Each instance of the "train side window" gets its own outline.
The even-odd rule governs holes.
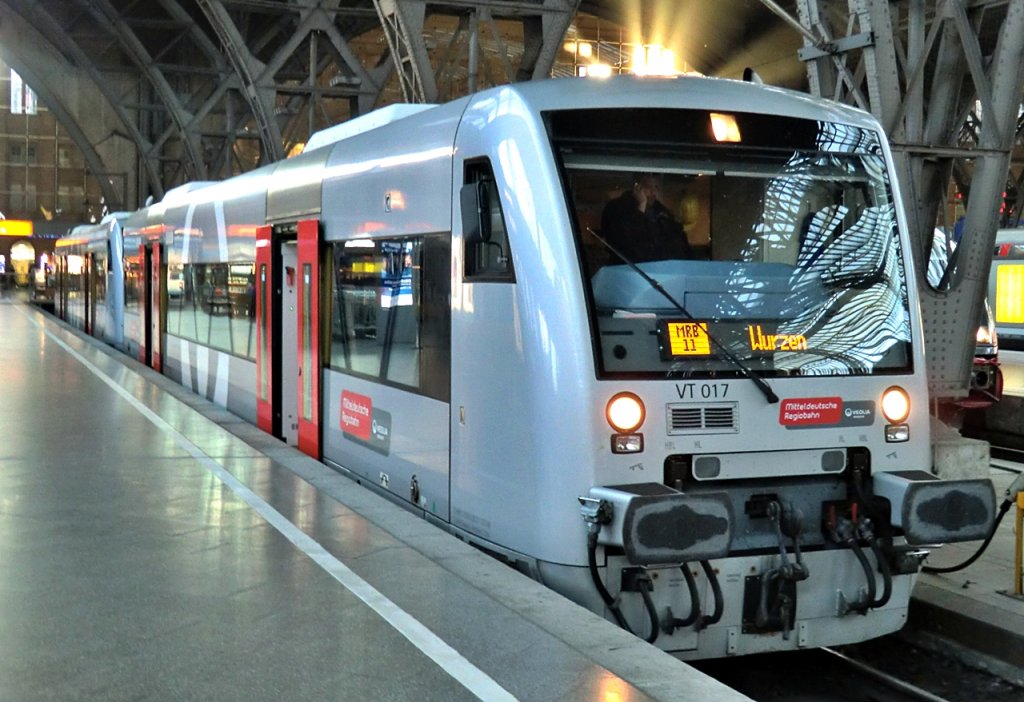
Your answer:
[[[330,368],[410,390],[447,402],[450,392],[450,234],[444,233],[416,237],[336,242],[333,246],[334,272],[332,284]]]
[[[514,282],[514,273],[506,226],[497,186],[490,163],[485,160],[467,163],[464,182],[460,192],[460,203],[463,228],[465,279],[471,281]]]
[[[124,306],[126,310],[133,311],[138,310],[141,291],[141,261],[138,254],[124,256]]]

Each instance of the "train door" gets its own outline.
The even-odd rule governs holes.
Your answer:
[[[92,328],[91,305],[91,269],[93,257],[91,253],[85,253],[82,258],[79,295],[81,296],[82,306],[82,328],[85,333],[91,335],[93,332]]]
[[[85,332],[90,335],[95,335],[95,317],[96,313],[95,300],[96,299],[95,290],[96,270],[95,272],[96,255],[92,253],[86,253],[83,268],[83,282],[82,280],[84,298]]]
[[[141,317],[140,344],[139,360],[157,371],[162,371],[162,334],[165,327],[164,320],[165,305],[161,303],[166,295],[163,283],[161,245],[158,241],[140,245],[139,249],[141,268],[142,289],[140,297]]]
[[[56,283],[55,300],[54,300],[56,312],[59,318],[66,320],[65,303],[65,289],[66,281],[63,273],[65,256],[56,256],[54,266],[54,278]]]
[[[296,252],[297,256],[297,314],[296,377],[298,385],[298,446],[301,451],[315,458],[320,458],[320,387],[321,381],[320,350],[320,231],[318,221],[308,220],[298,223]]]
[[[150,326],[151,360],[150,366],[158,372],[162,372],[162,343],[165,326],[164,319],[164,313],[166,306],[162,301],[166,299],[165,284],[166,277],[162,253],[162,245],[158,242],[154,242],[149,249],[151,253],[149,294],[148,299],[148,322]]]
[[[280,270],[282,274],[280,289],[280,324],[276,325],[277,331],[277,347],[279,351],[280,364],[274,377],[276,385],[280,388],[279,401],[281,420],[280,438],[284,439],[289,445],[296,445],[298,441],[298,357],[295,331],[298,325],[297,304],[297,242],[294,240],[282,241],[279,250]]]
[[[279,431],[275,429],[274,395],[278,390],[273,378],[274,340],[274,331],[280,324],[274,324],[275,289],[274,278],[275,267],[274,262],[276,257],[272,251],[272,229],[270,225],[257,228],[256,245],[256,337],[257,405],[257,426],[265,432],[276,435]]]
[[[150,320],[151,274],[151,258],[149,250],[143,243],[139,248],[140,277],[141,289],[139,293],[140,323],[140,338],[139,361],[147,365],[151,364],[151,331]]]
[[[319,222],[311,220],[300,222],[296,229],[261,227],[257,233],[256,272],[257,292],[257,423],[259,427],[312,456],[320,458],[320,324],[319,313],[320,245]]]

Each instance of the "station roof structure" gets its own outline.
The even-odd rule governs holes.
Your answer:
[[[802,39],[760,0],[679,1],[667,0],[192,0],[0,0],[0,57],[23,77],[74,139],[94,174],[125,170],[123,161],[133,161],[137,174],[125,192],[106,192],[107,202],[130,208],[183,182],[224,178],[297,151],[315,131],[393,102],[443,102],[489,86],[519,80],[579,74],[581,66],[599,63],[616,72],[630,70],[637,45],[657,45],[675,53],[678,69],[739,78],[746,66],[756,66],[768,82],[797,88],[807,86],[806,72],[796,53]]]

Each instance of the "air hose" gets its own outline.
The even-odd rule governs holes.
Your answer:
[[[595,586],[604,603],[609,609],[620,627],[631,634],[637,635],[621,612],[617,598],[612,597],[600,577],[596,560],[596,553],[598,538],[597,530],[591,530],[588,534],[588,541],[587,545],[589,570]],[[651,631],[645,639],[648,643],[654,643],[659,634],[659,622],[655,606],[650,593],[651,584],[646,577],[638,580],[638,587],[650,619]]]
[[[630,633],[635,634],[626,620],[619,607],[617,599],[611,596],[600,577],[597,566],[596,557],[596,551],[598,539],[598,533],[592,530],[588,535],[588,561],[590,573],[595,586],[604,603],[612,613],[619,626]]]
[[[702,560],[700,563],[711,586],[715,603],[715,607],[711,616],[702,616],[697,623],[697,629],[701,630],[711,625],[716,623],[720,620],[724,610],[724,599],[721,587],[716,574],[707,560]]]
[[[850,538],[847,543],[851,548],[853,552],[863,569],[866,577],[868,589],[867,596],[863,602],[850,604],[850,610],[866,614],[868,609],[872,607],[874,602],[877,589],[873,570],[869,561],[855,538]]]
[[[646,638],[646,642],[653,644],[656,640],[660,632],[659,621],[655,605],[650,593],[652,588],[650,580],[645,577],[638,581],[638,587],[645,604],[650,620],[650,632]]]
[[[995,534],[1003,518],[1008,511],[1013,502],[1012,500],[1006,500],[1000,505],[998,513],[989,532],[978,550],[969,558],[965,561],[957,565],[941,567],[923,566],[922,572],[933,574],[939,574],[955,572],[966,568],[972,564],[983,555]]]
[[[880,598],[871,602],[871,608],[881,608],[889,601],[892,591],[892,575],[890,566],[881,549],[877,542],[877,538],[870,541],[870,546],[875,556],[882,574],[883,582],[883,592]]]
[[[673,618],[671,622],[671,629],[666,629],[667,633],[671,633],[672,629],[688,627],[696,622],[701,613],[701,607],[699,595],[695,579],[690,571],[689,564],[683,563],[680,567],[685,579],[689,593],[691,605],[690,611],[687,617],[683,619],[679,619]]]

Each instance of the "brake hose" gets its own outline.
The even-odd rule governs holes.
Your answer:
[[[865,574],[867,582],[868,590],[867,596],[864,601],[859,603],[855,602],[850,605],[850,610],[866,614],[875,599],[876,589],[877,591],[874,573],[869,561],[855,538],[850,538],[847,542],[860,564]]]
[[[683,563],[680,567],[686,581],[690,597],[691,607],[689,615],[684,619],[679,619],[673,618],[672,623],[672,628],[682,628],[692,625],[697,619],[701,612],[699,594],[694,576],[691,572],[687,563]]]
[[[712,588],[715,605],[713,614],[709,616],[701,616],[697,624],[697,629],[701,630],[711,625],[716,623],[721,619],[724,609],[724,600],[722,590],[716,574],[707,560],[703,560],[700,562]]]
[[[620,627],[632,634],[635,634],[624,617],[615,598],[609,593],[599,575],[596,560],[596,551],[598,539],[598,535],[596,531],[591,531],[588,535],[588,561],[590,573],[595,586],[603,601],[612,613]]]
[[[923,566],[922,572],[933,574],[939,574],[955,572],[963,569],[969,566],[982,556],[995,534],[1003,518],[1013,503],[1012,500],[1007,499],[1000,506],[999,511],[988,534],[979,548],[972,556],[965,561],[957,565],[941,567]]]
[[[659,621],[656,608],[650,593],[652,586],[651,581],[645,577],[638,581],[638,588],[643,599],[650,619],[650,632],[646,638],[646,642],[652,644],[656,641],[660,632]]]
[[[877,539],[870,539],[869,544],[878,562],[883,581],[883,592],[881,597],[877,600],[872,601],[870,606],[873,608],[881,608],[889,601],[892,591],[892,575],[890,566],[881,549],[877,542]]]

